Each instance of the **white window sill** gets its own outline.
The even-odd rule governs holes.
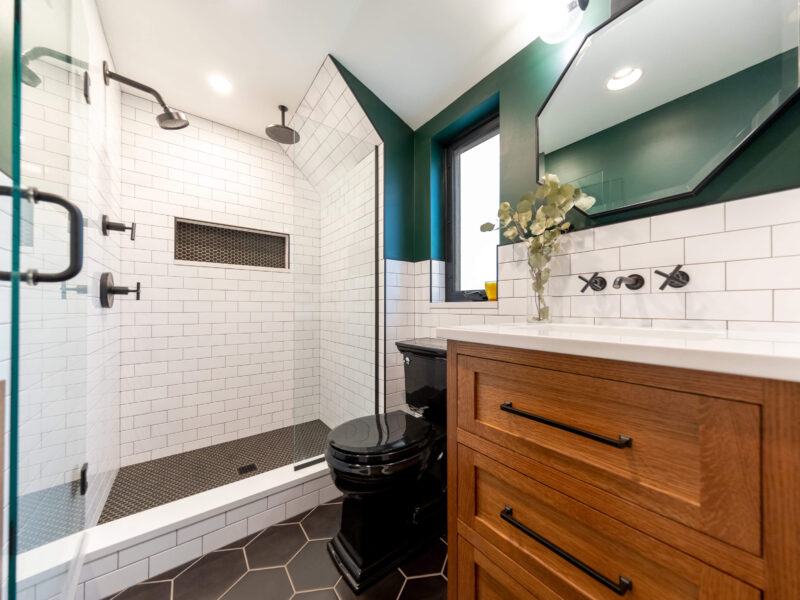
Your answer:
[[[462,302],[430,302],[430,307],[432,310],[461,309],[495,309],[498,305],[497,301],[466,301]]]

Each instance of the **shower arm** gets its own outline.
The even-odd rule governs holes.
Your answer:
[[[155,97],[158,102],[164,110],[170,110],[160,94],[153,88],[119,74],[111,71],[108,67],[108,63],[104,60],[103,65],[103,73],[105,84],[108,85],[110,80],[114,80],[125,85],[141,90]]]
[[[47,57],[55,59],[65,63],[70,64],[82,69],[88,69],[88,63],[82,60],[52,49],[41,46],[37,46],[31,48],[24,52],[20,59],[22,64],[26,66],[35,60],[43,57]]]

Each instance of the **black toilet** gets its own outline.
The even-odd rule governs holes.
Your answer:
[[[444,533],[446,529],[446,344],[444,340],[426,338],[395,343],[403,354],[407,404],[419,417],[399,410],[360,418],[343,423],[330,432],[325,456],[332,472],[334,483],[343,495],[342,521],[340,530],[328,545],[328,550],[343,576],[357,594]]]

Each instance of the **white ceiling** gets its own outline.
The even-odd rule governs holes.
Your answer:
[[[692,92],[797,46],[800,35],[798,20],[798,0],[649,0],[638,5],[593,36],[585,45],[553,95],[541,116],[539,135],[541,151],[551,152]],[[605,84],[614,73],[625,67],[640,67],[644,73],[641,79],[631,87],[618,91],[608,91]]]
[[[414,129],[421,125],[536,37],[536,13],[542,0],[96,0],[117,71],[157,88],[171,106],[262,136],[265,125],[280,120],[276,105],[287,104],[292,115],[326,55],[331,53]],[[206,80],[211,73],[219,73],[230,79],[234,90],[224,97],[211,89]]]

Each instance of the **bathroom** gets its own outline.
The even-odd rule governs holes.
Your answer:
[[[799,0],[506,0],[227,2],[216,0],[1,0],[0,9],[0,387],[3,403],[2,597],[44,600],[302,599],[613,598],[796,598],[800,596],[800,433],[800,219]]]

